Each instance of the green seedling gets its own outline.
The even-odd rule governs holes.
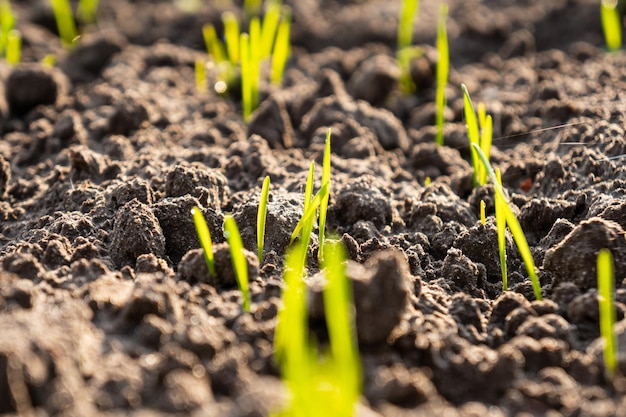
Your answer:
[[[485,213],[486,209],[486,204],[484,200],[482,200],[481,199],[479,208],[480,214],[480,221],[482,225],[485,225],[486,223],[486,217]]]
[[[22,40],[20,32],[16,30],[11,30],[8,35],[6,50],[6,59],[9,64],[13,66],[18,65],[21,60],[21,48]]]
[[[510,207],[503,190],[494,171],[485,155],[478,144],[472,143],[471,145],[486,169],[489,177],[493,183],[495,191],[504,202],[501,206],[506,221],[527,270],[533,289],[534,294],[537,300],[542,299],[540,282],[536,273],[533,257],[526,239],[520,224],[514,213]]]
[[[314,341],[310,338],[307,326],[306,299],[306,290],[303,265],[299,261],[306,253],[307,247],[300,242],[289,252],[286,259],[285,280],[286,286],[283,292],[283,308],[279,311],[275,340],[275,356],[280,364],[283,378],[291,393],[291,398],[286,408],[274,416],[284,417],[305,416],[316,417],[329,416],[350,417],[355,415],[355,404],[360,394],[361,371],[352,313],[351,290],[345,272],[345,251],[340,242],[334,239],[328,239],[325,244],[325,257],[323,268],[327,283],[323,293],[330,348],[320,353]]]
[[[44,67],[51,68],[55,66],[56,64],[56,58],[54,54],[48,54],[42,58],[41,63]]]
[[[419,48],[412,47],[413,35],[413,24],[419,9],[419,0],[403,0],[399,18],[398,32],[397,37],[397,59],[401,71],[400,80],[400,86],[403,92],[408,93],[414,92],[416,87],[411,77],[410,70],[410,61],[421,54]]]
[[[600,332],[604,341],[603,352],[603,359],[605,367],[605,376],[608,382],[612,381],[615,375],[617,367],[618,346],[614,328],[616,317],[615,305],[613,299],[614,282],[613,259],[611,251],[607,249],[601,249],[598,254],[597,259],[597,270],[599,314],[600,324]]]
[[[251,78],[249,83],[251,91],[250,92],[252,110],[257,109],[259,102],[259,90],[261,66],[262,52],[261,25],[259,17],[253,17],[249,25],[250,39],[250,70],[249,77]]]
[[[224,25],[224,37],[226,45],[227,56],[232,66],[236,67],[240,60],[240,40],[241,36],[240,32],[239,23],[235,15],[231,12],[225,12],[222,16],[222,21]]]
[[[331,177],[331,130],[329,127],[326,137],[322,171],[322,184],[329,184],[329,189],[327,194],[322,200],[320,204],[319,221],[318,220],[319,232],[319,239],[318,260],[322,262],[323,257],[327,212],[328,204],[329,204]]]
[[[99,3],[99,0],[79,0],[77,12],[77,16],[80,21],[84,24],[94,24],[97,19],[97,11]]]
[[[621,20],[618,8],[618,0],[601,0],[601,20],[605,39],[608,51],[616,51],[621,49],[622,39],[622,27]]]
[[[475,187],[478,183],[480,165],[479,158],[472,146],[473,144],[480,145],[480,137],[478,121],[469,93],[464,83],[461,86],[463,92],[464,106],[464,113],[467,127],[467,131],[470,145],[471,158],[474,169],[472,179]]]
[[[263,182],[260,198],[258,211],[257,218],[257,242],[259,264],[263,259],[266,223],[267,209],[269,196],[270,178],[269,176],[266,176]]]
[[[503,291],[508,290],[507,255],[506,254],[506,219],[505,208],[507,204],[506,201],[501,194],[496,192],[494,199],[497,234],[502,280],[502,287]],[[500,169],[495,170],[496,175],[496,179],[499,187],[502,187],[501,174]]]
[[[444,112],[446,104],[445,90],[447,85],[449,73],[449,51],[446,24],[448,9],[447,4],[441,4],[440,11],[437,34],[437,43],[438,59],[436,73],[436,129],[436,143],[442,147],[444,143],[444,136],[443,132],[444,122]]]
[[[317,211],[321,204],[322,199],[326,197],[329,192],[330,187],[330,183],[325,183],[320,189],[313,198],[307,208],[305,209],[302,217],[296,226],[291,236],[290,244],[293,244],[297,238],[299,234],[303,231],[305,225],[309,222],[314,222]],[[308,237],[304,232],[302,238],[302,239],[310,242],[310,233]]]
[[[324,243],[324,252],[323,269],[327,284],[324,290],[324,304],[325,314],[331,347],[331,356],[335,369],[331,374],[336,385],[336,390],[331,391],[334,395],[333,401],[336,405],[330,408],[335,412],[325,415],[354,416],[354,406],[358,399],[360,394],[361,376],[360,363],[352,310],[352,300],[350,283],[345,273],[346,250],[338,239],[330,239]]]
[[[244,0],[244,12],[248,18],[252,18],[252,17],[260,15],[262,4],[262,0]]]
[[[64,47],[71,48],[74,44],[78,36],[73,14],[69,0],[50,0],[60,37]]]
[[[194,206],[191,211],[192,216],[201,247],[202,247],[205,259],[209,272],[212,277],[216,277],[216,273],[212,241],[209,229],[205,219],[200,209],[196,206]]]
[[[6,55],[6,51],[9,35],[15,26],[16,19],[14,15],[9,1],[7,0],[1,0],[0,3],[0,55]]]
[[[246,33],[242,33],[240,38],[241,58],[241,79],[242,101],[243,118],[247,121],[251,115],[253,106],[252,102],[253,98],[252,91],[252,67],[250,51],[250,44],[249,35]]]
[[[215,27],[211,24],[207,24],[203,26],[202,32],[207,52],[214,60],[217,67],[217,78],[214,87],[215,91],[219,94],[225,93],[229,84],[232,84],[235,72],[233,67],[228,58],[224,44],[218,39]]]
[[[231,259],[237,282],[243,298],[243,309],[246,313],[250,311],[250,299],[247,261],[245,257],[243,244],[238,227],[234,219],[231,215],[226,215],[224,221],[224,231],[230,250]]]
[[[285,9],[277,30],[275,45],[271,59],[271,83],[274,85],[280,85],[282,80],[285,67],[290,54],[290,36],[291,14],[288,9]]]
[[[262,50],[261,56],[263,59],[267,59],[271,56],[274,46],[276,35],[281,17],[281,6],[279,1],[275,1],[268,4],[263,18],[261,38]]]
[[[195,71],[196,89],[202,92],[207,91],[207,83],[205,65],[205,61],[199,57],[195,62],[195,68],[194,66]]]
[[[472,145],[475,144],[479,147],[489,161],[492,141],[492,119],[490,115],[486,115],[483,104],[479,104],[479,117],[474,109],[469,93],[464,83],[461,86],[463,92],[464,104],[464,113],[466,121],[469,141],[472,164],[474,168],[472,178],[474,186],[486,184],[487,178],[487,168],[481,163],[477,154]]]

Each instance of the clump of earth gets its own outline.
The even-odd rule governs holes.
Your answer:
[[[260,106],[245,123],[237,90],[226,96],[196,89],[193,64],[200,58],[212,63],[204,50],[201,27],[208,22],[220,26],[220,15],[227,8],[243,18],[240,4],[209,2],[190,14],[171,1],[101,1],[97,26],[88,26],[72,50],[62,48],[48,2],[33,0],[12,4],[23,39],[22,63],[14,67],[0,61],[0,415],[160,416],[164,415],[265,416],[280,408],[288,396],[273,356],[273,341],[283,282],[283,261],[292,231],[302,214],[303,190],[310,161],[315,161],[318,188],[326,129],[332,129],[332,186],[327,225],[347,247],[363,376],[359,416],[613,416],[626,415],[624,379],[606,380],[599,327],[596,257],[599,249],[610,248],[615,261],[615,301],[619,347],[618,375],[626,373],[626,175],[622,157],[626,154],[626,59],[623,52],[609,53],[604,48],[598,1],[450,1],[448,28],[452,68],[448,87],[444,147],[435,145],[435,24],[440,1],[422,1],[414,36],[424,53],[412,61],[411,76],[418,89],[412,95],[400,92],[394,51],[399,2],[322,0],[288,1],[293,13],[292,52],[280,88],[262,83]],[[528,241],[537,268],[543,299],[536,300],[525,267],[510,235],[507,239],[508,290],[502,288],[491,184],[473,187],[460,84],[465,82],[475,103],[482,102],[494,121],[493,165],[501,169],[503,182]],[[250,278],[251,312],[243,312],[223,230],[224,215],[232,213],[241,230]],[[323,310],[319,305],[317,233],[315,229],[308,260],[310,329],[323,334]],[[189,211],[196,205],[204,214],[215,243],[216,277],[209,276]],[[272,178],[264,257],[257,259],[256,220],[261,185],[266,175]],[[57,57],[55,67],[40,64],[48,53]],[[486,222],[480,222],[480,201],[486,202]]]

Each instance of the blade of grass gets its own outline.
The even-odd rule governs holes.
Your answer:
[[[269,176],[266,176],[263,182],[260,198],[257,219],[257,241],[258,255],[259,263],[262,263],[264,250],[265,231],[266,223],[267,208],[269,196],[270,178]]]
[[[444,113],[446,102],[445,91],[449,74],[449,52],[447,35],[446,22],[448,12],[448,8],[447,4],[442,4],[440,8],[440,13],[439,17],[436,43],[437,45],[438,57],[436,73],[436,126],[437,130],[436,135],[436,143],[442,147],[444,143],[443,126],[444,128]]]
[[[399,21],[397,37],[398,50],[401,50],[411,46],[413,38],[413,23],[418,12],[419,6],[419,0],[403,0],[402,3]]]
[[[211,55],[218,64],[223,62],[227,60],[226,52],[222,43],[218,38],[215,28],[212,24],[207,24],[202,27],[203,37],[208,54]]]
[[[291,14],[288,8],[283,8],[284,12],[278,27],[275,44],[272,55],[271,64],[271,83],[275,85],[280,85],[282,80],[283,75],[290,52],[290,36]]]
[[[321,203],[321,200],[329,193],[330,183],[325,183],[320,189],[313,198],[307,209],[304,212],[302,217],[296,226],[291,236],[290,244],[292,244],[296,239],[302,230],[306,223],[310,221],[314,221],[314,217]]]
[[[480,145],[479,127],[476,114],[469,93],[465,84],[461,84],[461,88],[463,92],[464,106],[464,114],[466,122],[470,148],[472,164],[474,169],[472,178],[474,187],[478,185],[480,165],[479,157],[473,147],[472,144]]]
[[[78,35],[71,6],[68,0],[50,0],[60,37],[64,47],[71,48],[76,40]]]
[[[490,159],[490,155],[492,143],[493,129],[493,121],[491,115],[485,115],[483,119],[481,126],[481,130],[480,147],[488,161]],[[481,164],[481,168],[479,171],[479,184],[482,185],[486,184],[487,180],[487,171]]]
[[[212,277],[216,276],[212,241],[209,229],[205,219],[200,209],[196,206],[194,206],[191,211],[194,223],[201,247],[202,247],[205,259],[209,272]]]
[[[240,53],[241,61],[240,67],[241,71],[242,108],[244,121],[248,120],[252,112],[252,74],[249,40],[249,35],[246,33],[242,33],[240,37],[240,45],[241,49]]]
[[[502,283],[502,290],[504,291],[508,290],[508,276],[506,260],[506,216],[504,212],[505,211],[506,201],[502,198],[501,194],[496,192],[494,199],[495,199],[495,213],[497,233],[501,271]],[[502,187],[501,174],[499,168],[495,172],[497,181],[499,186]]]
[[[224,228],[225,236],[229,245],[232,264],[240,291],[242,292],[243,305],[243,309],[246,313],[250,311],[250,299],[247,261],[245,257],[243,244],[238,227],[234,219],[231,215],[226,215],[224,221]]]
[[[258,106],[259,98],[260,69],[262,54],[262,49],[261,28],[260,19],[257,17],[253,17],[250,23],[249,30],[250,42],[249,46],[250,62],[250,76],[251,78],[250,83],[251,111],[254,111]]]
[[[240,61],[240,41],[241,35],[238,21],[235,15],[231,12],[223,12],[222,19],[224,26],[224,35],[228,59],[233,67],[236,67]]]
[[[205,63],[202,58],[198,58],[195,62],[195,66],[194,67],[195,71],[196,89],[202,92],[207,90],[207,83],[206,76]]]
[[[261,57],[265,59],[271,56],[273,49],[280,18],[281,10],[281,6],[279,1],[273,1],[268,4],[263,18],[261,39],[262,49]]]
[[[5,54],[5,50],[7,46],[9,34],[14,28],[16,19],[14,15],[9,1],[7,0],[2,0],[0,3],[0,55]]]
[[[480,221],[482,225],[485,225],[486,223],[486,217],[485,212],[486,208],[486,204],[484,200],[480,200],[479,213],[480,211]]]
[[[616,51],[621,49],[622,39],[622,25],[621,20],[617,6],[619,1],[615,0],[601,0],[601,20],[605,39],[608,51]]]
[[[527,270],[533,289],[534,294],[537,300],[542,299],[540,282],[536,273],[533,257],[520,224],[515,215],[510,207],[503,190],[499,183],[495,173],[489,162],[477,143],[471,143],[478,156],[487,170],[489,177],[493,183],[496,193],[498,193],[505,203],[501,205],[506,219],[506,224],[508,225],[514,240]]]
[[[262,5],[262,0],[244,0],[244,12],[248,18],[249,19],[260,14]]]
[[[14,66],[19,64],[21,60],[21,51],[22,39],[21,34],[18,30],[13,30],[8,33],[6,52],[6,60],[8,64]]]
[[[77,15],[80,20],[85,24],[92,24],[96,22],[98,5],[99,5],[99,0],[79,0],[79,3],[77,11]]]
[[[320,208],[318,224],[319,228],[319,237],[318,260],[322,262],[323,257],[326,224],[327,210],[329,202],[330,193],[331,189],[329,184],[329,192],[322,200],[320,204]],[[322,184],[331,183],[331,129],[329,128],[327,132],[323,159],[322,174]]]
[[[599,313],[600,323],[600,332],[604,341],[603,352],[603,359],[605,366],[605,376],[608,382],[613,381],[617,367],[617,353],[618,351],[617,340],[614,329],[616,318],[616,313],[613,299],[614,281],[614,272],[613,259],[611,251],[607,249],[601,249],[598,254],[597,259],[597,272]]]

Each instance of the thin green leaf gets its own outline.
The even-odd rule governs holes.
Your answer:
[[[280,2],[272,2],[267,5],[265,14],[263,19],[261,39],[262,47],[262,58],[265,59],[270,57],[272,53],[278,27],[280,21],[281,7]]]
[[[445,91],[449,75],[449,51],[446,24],[448,9],[448,4],[442,4],[440,8],[440,12],[438,24],[436,46],[437,44],[438,57],[436,73],[436,129],[436,143],[442,147],[444,143],[443,127],[444,129],[444,114],[446,103]]]
[[[245,256],[243,243],[236,223],[233,217],[229,215],[226,215],[224,221],[224,226],[225,236],[229,244],[231,259],[237,282],[241,292],[242,292],[243,304],[243,309],[246,313],[250,311],[250,299],[247,261]]]
[[[617,367],[618,344],[614,328],[616,317],[615,305],[613,300],[614,282],[614,272],[613,259],[611,251],[607,249],[601,249],[598,254],[597,261],[598,300],[599,304],[600,332],[604,341],[603,352],[603,358],[605,366],[605,376],[608,381],[613,381]]]
[[[480,165],[480,161],[477,154],[472,145],[473,144],[480,145],[480,139],[478,123],[476,113],[473,106],[469,93],[465,84],[461,84],[464,100],[464,113],[466,121],[473,169],[473,177],[472,177],[474,186],[478,185]]]
[[[243,117],[246,122],[249,118],[253,110],[252,102],[253,98],[252,89],[252,67],[250,54],[249,35],[243,32],[240,37],[240,45],[241,49],[240,53],[241,61],[241,81],[242,99]]]
[[[483,123],[481,128],[481,132],[480,147],[488,161],[490,159],[490,155],[492,143],[493,127],[493,121],[491,115],[485,115],[483,119]],[[479,184],[484,185],[487,181],[487,171],[485,167],[481,164],[481,168],[479,171]]]
[[[526,268],[531,282],[536,299],[540,300],[542,299],[540,283],[536,272],[533,257],[520,224],[515,215],[510,207],[503,190],[498,181],[495,173],[489,162],[480,148],[478,144],[472,142],[472,146],[483,163],[493,184],[496,191],[506,203],[502,205],[507,223]]]
[[[262,52],[261,26],[259,17],[253,17],[249,25],[250,35],[249,53],[250,55],[250,83],[251,111],[254,111],[258,107],[259,101],[260,66],[261,64]]]
[[[419,0],[403,0],[399,20],[397,39],[397,44],[398,50],[401,50],[411,46],[413,38],[413,23],[418,12],[419,6]]]
[[[275,45],[272,56],[271,67],[271,80],[272,84],[277,85],[281,84],[284,71],[290,52],[290,37],[291,15],[290,10],[285,7],[277,32]]]
[[[496,192],[495,197],[495,212],[497,232],[498,244],[500,261],[502,282],[502,287],[503,291],[508,290],[508,274],[507,270],[506,239],[506,219],[505,210],[506,202],[502,197],[500,193]],[[501,187],[502,185],[500,169],[495,170],[497,183]]]
[[[257,241],[258,255],[259,263],[262,263],[264,250],[265,230],[266,224],[267,208],[269,196],[270,178],[269,176],[266,176],[263,182],[260,198],[257,219]]]
[[[622,39],[622,24],[618,8],[618,0],[601,0],[601,20],[604,34],[608,50],[611,51],[616,51],[621,49]]]
[[[6,59],[9,64],[13,66],[18,65],[21,60],[21,51],[22,39],[21,34],[18,30],[13,30],[8,33],[6,52]]]
[[[68,0],[50,0],[60,37],[65,48],[71,48],[78,36],[76,27],[73,16],[72,10]]]
[[[209,229],[205,219],[200,209],[196,206],[194,206],[191,211],[194,223],[201,247],[202,247],[209,272],[212,277],[216,276],[212,241]]]
[[[302,217],[296,226],[291,236],[290,244],[294,242],[300,233],[307,222],[313,219],[321,203],[321,200],[329,193],[330,183],[325,183],[320,189],[313,198],[307,209],[304,212]]]
[[[330,193],[331,190],[329,185],[329,191],[325,198],[323,198],[320,204],[320,208],[318,224],[319,228],[319,238],[318,259],[320,262],[323,258],[326,223],[326,222]],[[322,184],[327,184],[325,183],[331,184],[331,130],[330,127],[327,131],[323,160],[322,173]]]
[[[222,19],[224,26],[224,36],[228,58],[232,66],[236,67],[240,61],[240,41],[241,37],[240,32],[239,23],[235,15],[231,12],[224,12],[222,15]]]
[[[77,15],[80,20],[85,24],[92,24],[96,22],[97,18],[97,11],[99,3],[99,0],[79,0],[79,3],[77,11]]]

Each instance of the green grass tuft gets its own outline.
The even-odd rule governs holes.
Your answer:
[[[444,125],[444,113],[446,105],[445,89],[447,85],[449,73],[449,51],[446,24],[448,9],[447,4],[442,4],[440,8],[440,14],[438,24],[436,46],[437,44],[438,58],[436,73],[436,129],[436,143],[442,147],[444,143],[444,135],[443,131]]]
[[[257,218],[257,237],[258,259],[260,264],[262,263],[264,250],[265,231],[266,225],[267,206],[269,197],[270,177],[266,176],[263,182],[260,198],[258,211]]]
[[[212,277],[216,277],[216,273],[213,250],[212,241],[209,229],[205,219],[200,209],[196,206],[194,206],[191,211],[194,223],[201,247],[202,247],[205,259],[209,272]]]
[[[472,144],[476,144],[481,150],[489,161],[491,151],[493,127],[492,117],[487,115],[483,104],[479,102],[478,111],[478,115],[475,110],[467,88],[464,83],[460,85],[463,92],[464,104],[464,115],[466,120],[468,137],[470,145],[471,160],[474,169],[472,179],[474,186],[487,184],[487,168],[482,164]]]
[[[614,282],[614,272],[613,259],[611,251],[607,249],[601,249],[598,254],[597,259],[597,270],[599,314],[600,322],[600,332],[604,341],[603,352],[603,359],[605,367],[605,376],[608,382],[612,381],[615,375],[617,367],[618,346],[614,328],[616,317],[615,305],[613,300]]]
[[[616,51],[621,49],[622,41],[622,24],[618,8],[618,0],[601,0],[601,20],[605,39],[608,51]]]
[[[478,144],[472,143],[471,145],[482,162],[487,171],[489,177],[493,183],[495,191],[504,202],[501,206],[506,223],[508,225],[517,247],[527,270],[533,289],[534,294],[537,300],[542,299],[540,282],[536,273],[533,257],[522,229],[515,215],[509,205],[503,190],[494,171],[486,157]]]
[[[307,327],[308,319],[306,309],[306,286],[304,282],[304,268],[300,260],[306,254],[307,248],[302,240],[289,250],[285,263],[285,287],[283,291],[283,306],[279,312],[274,342],[275,357],[280,365],[282,376],[291,394],[290,401],[284,409],[272,415],[276,417],[293,417],[297,416],[324,417],[328,416],[351,417],[355,415],[355,405],[360,395],[361,379],[361,369],[355,332],[351,292],[349,282],[345,273],[345,249],[337,239],[328,239],[325,244],[323,269],[326,282],[323,295],[329,339],[329,348],[320,352],[310,335]]]
[[[246,313],[250,311],[250,299],[247,261],[244,252],[244,248],[238,227],[234,219],[231,215],[226,215],[224,221],[224,233],[229,245],[231,259],[237,282],[242,295],[243,302],[243,309]]]

